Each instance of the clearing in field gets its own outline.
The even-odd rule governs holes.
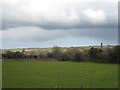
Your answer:
[[[58,61],[54,62],[36,61],[3,61],[3,88],[118,88],[118,65],[116,64],[102,64],[98,63],[80,62],[62,62]]]

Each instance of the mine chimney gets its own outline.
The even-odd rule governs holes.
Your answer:
[[[101,49],[103,45],[103,44],[102,42],[101,45]]]

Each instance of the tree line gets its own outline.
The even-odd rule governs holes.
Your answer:
[[[26,51],[24,49],[23,52],[18,52],[20,51],[13,52],[8,50],[4,53],[2,54],[2,58],[5,59],[15,59],[15,60],[20,59],[31,60],[29,59],[39,60],[54,59],[58,61],[76,61],[80,62],[85,61],[96,62],[111,63],[120,63],[119,59],[120,55],[120,48],[119,46],[115,46],[111,48],[96,48],[92,47],[89,49],[83,49],[82,51],[76,48],[72,48],[65,51],[60,47],[54,46],[56,47],[53,47],[51,52],[43,52],[39,51],[35,50],[37,51],[32,51],[28,53],[24,52]]]

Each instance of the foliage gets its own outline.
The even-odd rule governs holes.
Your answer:
[[[60,47],[56,46],[54,47],[53,48],[53,52],[52,50],[53,57],[59,59],[57,60],[61,60],[62,52]]]
[[[99,57],[99,54],[103,51],[101,49],[92,47],[89,51],[89,53],[88,53],[90,57],[91,62],[92,61],[96,61]]]
[[[6,52],[2,54],[2,58],[5,59],[33,59],[37,60],[44,59],[51,59],[49,58],[54,59],[60,61],[87,61],[96,62],[111,63],[120,63],[119,58],[120,60],[120,48],[119,46],[115,46],[111,48],[106,48],[108,47],[104,48],[105,47],[99,48],[93,47],[86,49],[73,48],[72,46],[72,48],[64,49],[60,47],[56,46],[54,47],[50,50],[50,51],[42,49],[40,50],[39,48],[38,50],[26,51],[24,48],[24,50],[20,52],[21,51],[12,52],[14,51],[6,51]]]

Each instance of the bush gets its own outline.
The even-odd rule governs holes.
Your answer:
[[[109,60],[109,62],[114,63],[120,63],[120,59],[119,61],[120,57],[120,47],[118,46],[113,47],[108,53],[110,55],[108,56]]]
[[[66,61],[70,60],[69,54],[67,52],[63,52],[65,53],[62,53],[61,61]]]
[[[82,53],[81,52],[77,52],[76,54],[75,52],[75,56],[74,60],[77,61],[82,61]]]
[[[4,59],[5,58],[9,59],[13,58],[14,54],[14,53],[8,50],[6,52],[2,54],[2,58]]]
[[[47,55],[48,58],[53,58],[53,54],[50,52],[48,52]]]
[[[82,60],[85,61],[90,61],[90,57],[88,53],[90,51],[88,50],[84,50],[80,53],[82,53]]]
[[[102,51],[101,49],[92,47],[89,51],[88,53],[90,57],[90,60],[96,62],[99,58],[101,56],[99,56]]]
[[[19,59],[20,58],[24,58],[25,57],[23,53],[19,52],[14,52],[13,54],[13,58]]]
[[[109,62],[109,58],[108,58],[110,50],[110,48],[104,48],[100,54],[99,55],[99,62],[108,63]]]
[[[25,56],[22,52],[18,52],[17,50],[17,52],[7,51],[2,55],[3,59],[5,58],[10,59],[14,58],[17,59],[21,58],[25,58]]]
[[[41,57],[43,60],[43,58],[47,59],[47,58],[56,60],[65,61],[88,61],[97,62],[112,63],[120,63],[120,47],[118,46],[117,46],[110,48],[109,47],[105,48],[97,48],[91,47],[93,48],[87,49],[79,50],[79,48],[72,48],[64,49],[64,50],[59,47],[56,46],[52,48],[52,52],[37,50],[32,51],[28,52],[25,52],[23,49],[23,52],[18,52],[20,51],[15,52],[9,51],[9,50],[3,53],[0,54],[2,54],[2,58],[9,59],[15,58],[16,59],[39,59],[40,61]]]
[[[69,49],[69,50],[62,53],[62,61],[69,61],[67,60],[72,61],[82,61],[82,53],[77,49]]]
[[[52,52],[53,58],[55,58],[59,60],[61,60],[62,52],[60,47],[56,46],[52,48]]]

